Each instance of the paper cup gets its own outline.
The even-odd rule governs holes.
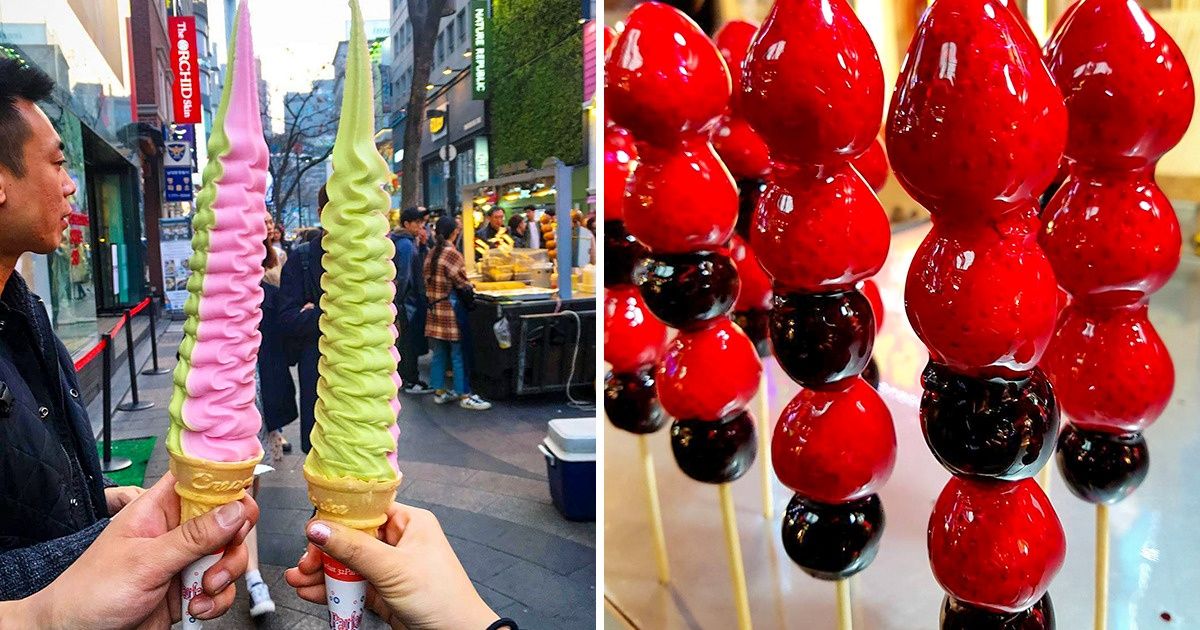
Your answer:
[[[221,553],[206,556],[189,565],[181,576],[182,598],[182,629],[187,630],[201,630],[203,622],[190,615],[188,611],[189,605],[193,598],[202,593],[202,579],[204,572],[210,568],[222,557]]]
[[[327,602],[330,630],[358,630],[362,623],[366,596],[367,582],[359,575],[332,557],[324,555],[323,564],[327,594]]]

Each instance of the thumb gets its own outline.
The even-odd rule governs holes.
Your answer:
[[[373,584],[377,585],[387,581],[395,570],[395,563],[387,561],[394,549],[390,545],[361,531],[328,521],[313,521],[306,529],[308,539],[317,546],[326,554],[337,560]]]
[[[245,505],[238,500],[224,505],[201,516],[187,521],[155,540],[156,552],[166,567],[176,574],[193,562],[207,555],[220,551],[233,541],[248,518]]]

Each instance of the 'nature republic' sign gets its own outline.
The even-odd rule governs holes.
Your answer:
[[[488,92],[487,61],[487,49],[490,38],[490,18],[488,14],[489,0],[471,0],[470,11],[472,30],[471,46],[472,50],[472,96],[474,100],[482,100],[486,99]]]

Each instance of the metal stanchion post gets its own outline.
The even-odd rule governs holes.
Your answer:
[[[104,345],[102,352],[102,395],[103,417],[102,429],[103,449],[101,468],[103,472],[114,472],[132,466],[132,461],[127,458],[121,457],[113,458],[111,452],[112,396],[112,379],[111,375],[112,363],[112,336],[105,332],[101,338]]]
[[[152,408],[155,404],[150,401],[140,401],[139,396],[137,378],[137,370],[135,364],[135,351],[132,316],[127,308],[124,315],[125,319],[129,378],[130,376],[130,385],[131,401],[118,405],[117,409],[123,411],[138,411]]]
[[[149,325],[152,355],[152,367],[146,369],[142,371],[142,375],[163,375],[171,372],[171,370],[159,367],[156,323],[158,310],[155,306],[153,299],[148,306],[149,314]]]

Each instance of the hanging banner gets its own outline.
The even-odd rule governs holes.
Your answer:
[[[160,233],[160,251],[167,310],[182,313],[184,305],[188,297],[187,282],[191,274],[188,263],[193,251],[191,243],[191,218],[163,218],[159,219]]]
[[[193,202],[192,171],[190,165],[185,167],[164,167],[164,189],[166,201],[180,201]]]
[[[471,0],[470,11],[472,32],[471,41],[472,58],[471,62],[472,74],[472,100],[485,100],[489,92],[487,70],[488,62],[487,49],[490,43],[491,35],[489,7],[489,0]]]
[[[174,79],[172,87],[174,109],[173,122],[178,123],[194,124],[202,122],[202,113],[198,57],[200,52],[197,48],[194,16],[170,16],[168,20],[168,32],[171,42],[171,68]]]

